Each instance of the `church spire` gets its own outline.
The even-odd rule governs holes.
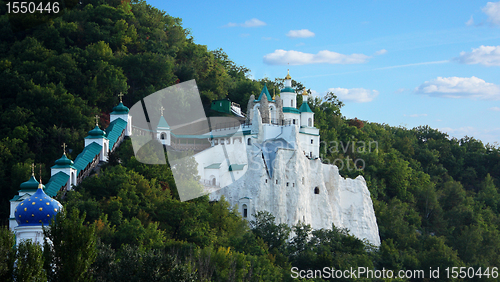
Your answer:
[[[286,78],[285,76],[285,80],[291,80],[291,77],[289,73],[289,68],[288,71]]]

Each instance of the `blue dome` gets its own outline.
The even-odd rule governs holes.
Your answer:
[[[15,212],[15,218],[19,226],[48,225],[53,217],[61,210],[62,206],[59,202],[53,199],[45,193],[42,188],[44,186],[40,184],[37,190],[33,195],[28,198],[24,200],[16,207]]]

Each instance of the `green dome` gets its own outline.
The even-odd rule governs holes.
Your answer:
[[[118,105],[113,108],[113,112],[110,114],[127,114],[129,112],[129,108],[125,106],[124,106],[122,102],[121,101]]]
[[[102,137],[106,137],[106,133],[102,130],[96,125],[96,127],[90,131],[88,133],[88,137],[97,138]]]
[[[63,156],[59,159],[55,161],[56,166],[57,165],[62,165],[60,166],[67,165],[72,165],[74,164],[73,161],[68,158],[67,157],[64,153]]]
[[[55,161],[55,165],[51,168],[74,168],[74,162],[68,158],[67,158],[66,154],[62,154],[64,155],[59,159]]]
[[[281,93],[286,92],[296,93],[294,92],[296,91],[292,88],[290,87],[285,87],[285,88],[281,90]]]
[[[20,185],[21,190],[37,190],[38,188],[39,182],[34,178],[33,174],[29,180],[25,182]]]

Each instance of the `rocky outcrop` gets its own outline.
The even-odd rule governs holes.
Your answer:
[[[218,200],[223,195],[233,206],[238,205],[240,212],[244,214],[243,207],[247,208],[248,219],[252,219],[252,215],[257,211],[268,211],[275,216],[277,223],[286,223],[291,226],[301,221],[311,225],[315,229],[331,229],[332,224],[338,228],[347,228],[351,234],[370,243],[379,246],[380,242],[378,227],[369,190],[363,177],[359,176],[355,179],[346,179],[340,176],[336,166],[322,163],[320,159],[313,160],[305,157],[300,148],[290,148],[289,146],[277,148],[272,160],[273,166],[271,174],[268,167],[269,159],[265,158],[261,148],[267,148],[261,143],[256,142],[247,150],[248,168],[243,176],[228,186],[209,195],[212,200]],[[286,139],[293,144],[293,136]]]

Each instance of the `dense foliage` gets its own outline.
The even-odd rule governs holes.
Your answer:
[[[278,281],[291,279],[290,268],[320,269],[326,266],[341,269],[360,266],[376,269],[421,269],[469,266],[483,269],[500,265],[500,195],[498,190],[500,175],[500,149],[470,137],[456,139],[426,126],[409,129],[341,117],[342,102],[332,92],[322,98],[310,99],[309,104],[315,115],[315,125],[320,129],[322,161],[338,165],[344,177],[364,176],[372,196],[382,242],[380,248],[375,248],[332,226],[332,230],[314,230],[301,223],[292,227],[276,223],[270,214],[258,213],[255,221],[248,223],[225,201],[209,202],[206,196],[187,202],[180,202],[170,169],[166,166],[143,165],[133,157],[130,141],[126,141],[94,177],[89,177],[73,191],[59,197],[67,212],[62,217],[73,218],[67,224],[53,225],[47,233],[54,245],[42,251],[35,245],[23,244],[15,251],[11,234],[2,229],[0,247],[0,279],[65,281],[68,277],[81,280],[93,278],[98,281]],[[248,78],[249,70],[232,62],[222,50],[209,51],[205,46],[196,44],[179,20],[141,1],[137,2],[107,0],[67,1],[59,17],[37,17],[21,20],[16,16],[6,14],[5,1],[0,0],[0,187],[0,216],[5,226],[9,215],[9,200],[16,194],[20,183],[28,179],[31,162],[41,163],[43,180],[49,179],[49,168],[61,154],[61,142],[69,144],[71,160],[83,149],[83,139],[93,126],[92,116],[101,115],[101,128],[107,126],[110,109],[117,103],[117,93],[125,92],[124,103],[129,106],[155,91],[179,82],[196,79],[204,104],[209,105],[212,100],[226,98],[240,104],[244,112],[250,95],[258,95],[265,83],[273,96],[283,85],[283,79],[253,81]],[[293,80],[293,87],[301,92],[305,85]],[[24,272],[26,265],[38,265]],[[12,267],[17,257],[18,269]],[[301,104],[302,96],[298,95],[297,104]]]

